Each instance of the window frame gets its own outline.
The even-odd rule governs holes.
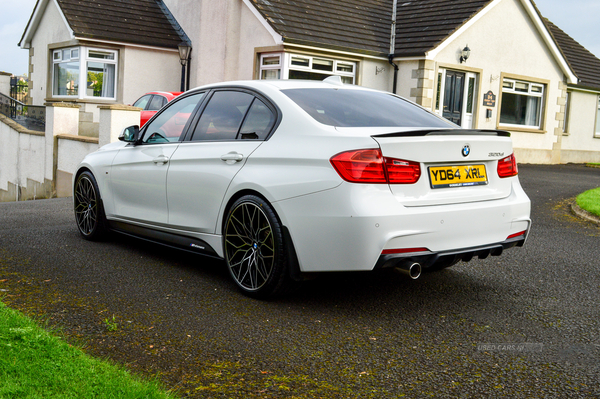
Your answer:
[[[51,81],[52,85],[51,94],[53,98],[80,98],[81,76],[81,61],[79,57],[70,57],[74,52],[74,50],[79,49],[78,56],[81,50],[77,47],[67,47],[65,48],[54,49],[52,52],[52,60]],[[61,64],[69,63],[72,62],[77,62],[77,69],[78,73],[76,81],[74,79],[72,84],[77,85],[77,94],[56,94],[55,91],[58,93],[59,85],[56,79],[57,72],[56,68],[59,68]],[[68,53],[69,57],[65,58],[65,53]],[[68,88],[65,90],[75,90],[72,88]]]
[[[117,99],[119,64],[119,50],[113,49],[83,46],[70,46],[52,49],[50,58],[52,66],[51,71],[51,87],[50,94],[53,99],[102,100],[116,101]],[[112,90],[113,96],[100,96],[88,95],[88,78],[89,68],[87,64],[91,62],[114,65],[114,80]],[[77,62],[79,75],[77,79],[77,94],[55,94],[59,83],[55,79],[56,69],[58,65],[66,62]],[[106,53],[112,56],[112,58],[96,58],[89,55],[93,52]],[[63,56],[65,51],[69,51],[69,59]]]
[[[548,97],[548,89],[550,81],[521,76],[506,74],[502,73],[500,77],[500,98],[498,102],[497,123],[497,128],[513,131],[518,131],[540,133],[545,133],[546,117]],[[539,125],[528,125],[507,123],[501,122],[502,108],[506,93],[514,94],[533,97],[540,98],[540,107],[538,116],[539,120]],[[528,88],[527,92],[517,90],[517,83],[527,84]],[[541,88],[541,92],[533,91],[532,88]],[[512,87],[505,87],[505,83],[512,83]]]
[[[347,84],[357,84],[357,79],[358,61],[354,61],[336,58],[325,55],[310,55],[298,53],[279,52],[277,53],[261,53],[259,59],[258,80],[265,80],[262,72],[273,70],[279,70],[279,79],[289,79],[290,71],[295,71],[315,73],[323,75],[336,76],[352,80]],[[320,61],[331,62],[332,67],[331,70],[327,70],[315,68],[315,60]],[[264,59],[274,57],[279,57],[279,64],[264,65]],[[294,60],[302,59],[306,61],[306,65],[295,65]],[[350,73],[339,69],[351,67],[352,71]]]
[[[185,143],[207,143],[216,141],[204,141],[202,140],[192,141],[192,137],[199,121],[207,105],[215,92],[222,91],[238,91],[247,93],[262,101],[271,111],[275,117],[275,121],[271,127],[270,132],[262,139],[255,139],[258,141],[268,141],[277,129],[282,119],[282,113],[279,107],[267,97],[261,93],[251,89],[233,85],[235,86],[217,87],[204,92],[205,94],[201,102],[188,122],[187,132],[181,141]],[[243,140],[240,136],[233,140],[227,140],[230,141]],[[244,120],[239,128],[243,127]]]
[[[275,79],[281,79],[282,74],[283,60],[283,53],[264,53],[260,55],[259,72],[259,80],[268,80],[268,78],[263,78],[263,72],[272,71],[278,71],[278,77]],[[278,58],[278,64],[264,64],[266,58]]]

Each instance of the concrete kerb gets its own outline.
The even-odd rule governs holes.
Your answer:
[[[589,221],[593,222],[600,226],[600,217],[597,216],[583,209],[578,206],[575,200],[571,203],[571,209],[574,214]]]

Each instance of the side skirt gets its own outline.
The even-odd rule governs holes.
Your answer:
[[[122,222],[114,221],[109,221],[109,226],[110,230],[147,241],[160,244],[169,247],[222,260],[223,258],[219,256],[213,248],[209,244],[202,240],[161,231],[138,226]]]

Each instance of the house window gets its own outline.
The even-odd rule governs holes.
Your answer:
[[[504,79],[502,90],[502,102],[500,106],[500,124],[508,126],[523,127],[537,129],[541,129],[541,123],[545,86],[541,84],[511,79]]]
[[[278,53],[276,54],[262,54],[260,58],[260,79],[297,79],[322,80],[330,76],[340,76],[343,83],[355,84],[356,68],[357,64],[354,62],[329,58],[285,53]]]
[[[597,111],[596,120],[595,133],[595,137],[600,138],[600,95],[598,98]]]
[[[90,98],[116,99],[116,75],[118,58],[117,51],[80,47],[54,50],[52,58],[53,64],[52,93],[54,97],[72,97],[81,99]]]
[[[78,96],[79,92],[80,70],[79,52],[74,49],[62,49],[53,51],[53,96]]]
[[[282,60],[282,54],[262,54],[260,60],[260,79],[266,80],[267,79],[281,79]]]
[[[87,86],[87,96],[92,97],[115,98],[116,76],[116,51],[101,51],[89,49],[86,66]]]
[[[288,79],[295,79],[322,80],[330,76],[335,75],[340,76],[343,83],[353,84],[355,80],[355,63],[319,57],[294,55],[290,55],[289,72]]]

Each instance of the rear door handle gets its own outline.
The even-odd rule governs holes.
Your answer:
[[[162,165],[166,164],[169,160],[169,158],[164,155],[161,155],[153,159],[153,162],[156,164],[160,164]]]
[[[243,154],[238,153],[234,151],[230,152],[221,156],[221,160],[225,161],[228,164],[234,164],[243,160]]]

